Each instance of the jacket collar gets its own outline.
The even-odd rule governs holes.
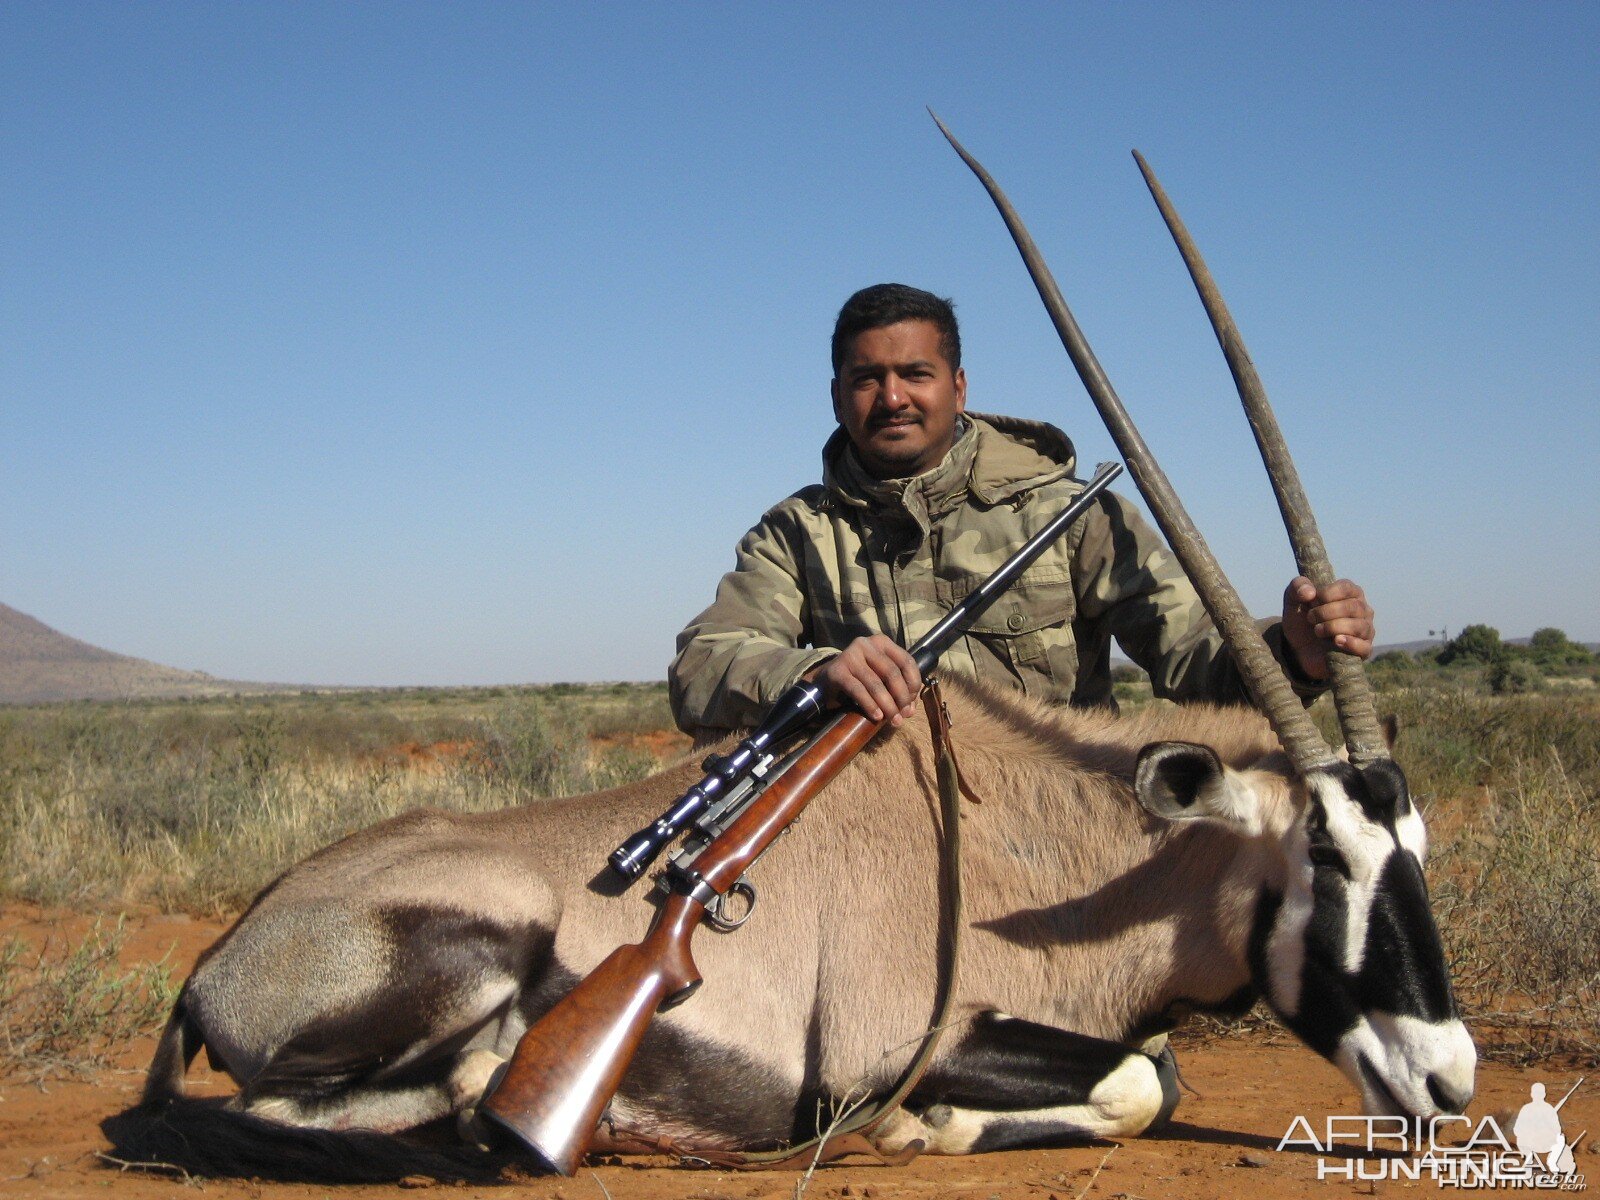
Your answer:
[[[1020,495],[1069,475],[1075,464],[1075,451],[1069,438],[1057,428],[1044,422],[967,412],[961,433],[943,460],[923,475],[882,481],[871,476],[860,463],[843,429],[836,430],[823,447],[823,482],[830,496],[846,506],[908,517],[926,531],[933,520],[958,506],[969,496],[987,506],[1007,502]]]

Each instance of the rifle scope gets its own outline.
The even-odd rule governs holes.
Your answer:
[[[823,712],[820,686],[803,680],[792,686],[775,704],[759,727],[728,755],[707,760],[708,774],[681,796],[651,824],[625,840],[607,859],[614,871],[631,881],[639,878],[664,847],[678,835],[712,803],[732,788],[759,763],[770,747],[776,747]]]

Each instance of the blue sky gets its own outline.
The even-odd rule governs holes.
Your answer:
[[[1337,569],[1368,586],[1387,642],[1483,620],[1514,636],[1546,624],[1600,640],[1600,350],[1600,6],[1589,4],[986,5],[10,4],[0,7],[0,319],[0,600],[104,647],[227,677],[325,683],[465,683],[661,677],[678,629],[708,601],[738,537],[769,504],[814,479],[829,428],[827,339],[838,304],[859,285],[893,278],[954,296],[961,312],[972,408],[1050,420],[1073,435],[1086,465],[1113,454],[991,206],[923,112],[931,104],[1004,184],[1033,230],[1103,363],[1250,606],[1271,612],[1293,567],[1220,353],[1128,153],[1139,147],[1162,177],[1220,279],[1297,453]]]

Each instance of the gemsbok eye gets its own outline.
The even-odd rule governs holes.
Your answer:
[[[1314,868],[1323,868],[1335,870],[1346,878],[1350,877],[1349,867],[1343,855],[1331,846],[1321,845],[1312,845],[1307,854]]]

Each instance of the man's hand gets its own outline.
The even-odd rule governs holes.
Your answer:
[[[1320,593],[1305,576],[1298,576],[1288,585],[1284,596],[1282,626],[1284,642],[1294,654],[1303,673],[1314,680],[1327,679],[1327,655],[1330,649],[1345,651],[1365,660],[1371,656],[1375,638],[1374,611],[1360,586],[1348,580],[1338,580]]]
[[[856,638],[838,655],[807,673],[805,678],[822,685],[824,703],[831,708],[851,701],[871,720],[878,721],[889,715],[891,726],[898,726],[913,713],[922,683],[915,661],[909,653],[885,634]]]

